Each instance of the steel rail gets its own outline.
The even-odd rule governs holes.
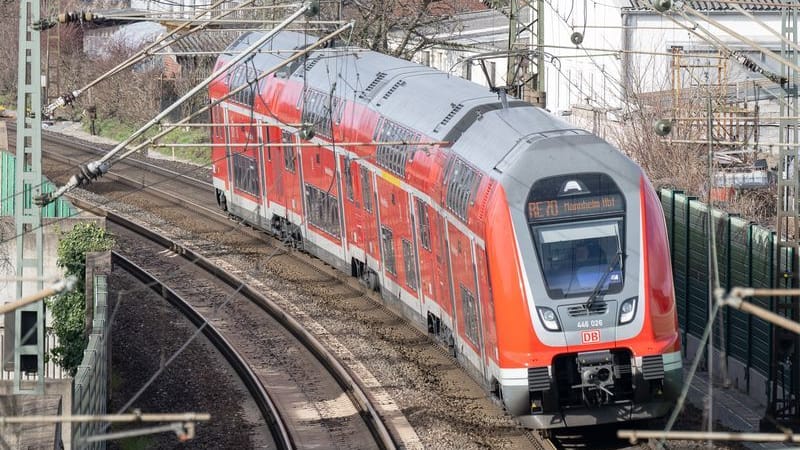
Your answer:
[[[258,407],[271,432],[276,445],[282,450],[296,449],[294,438],[290,434],[284,419],[270,395],[245,360],[214,326],[184,299],[161,281],[150,274],[144,269],[117,252],[112,250],[112,262],[138,279],[144,284],[149,286],[151,290],[165,299],[177,309],[197,327],[203,326],[203,333],[221,353],[229,363],[247,388]],[[144,235],[149,239],[152,232],[143,233],[140,228],[134,232]],[[108,219],[117,224],[116,220]]]
[[[385,449],[395,449],[401,447],[395,432],[391,432],[360,382],[325,348],[323,344],[300,324],[297,320],[268,298],[247,285],[244,281],[222,269],[206,258],[190,249],[111,211],[106,210],[70,195],[70,201],[78,207],[104,216],[109,221],[126,228],[172,251],[221,280],[234,289],[240,289],[240,293],[252,301],[263,310],[269,314],[303,343],[331,373],[359,410],[378,444]],[[172,291],[166,290],[165,298],[178,297]]]

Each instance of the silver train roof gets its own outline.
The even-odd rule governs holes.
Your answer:
[[[512,161],[516,160],[514,153],[523,152],[542,137],[564,135],[560,140],[569,140],[568,135],[586,135],[589,134],[539,108],[509,97],[509,107],[504,109],[497,93],[490,92],[488,88],[432,68],[372,51],[351,47],[334,47],[313,53],[307,58],[305,71],[300,63],[294,63],[291,76],[319,91],[331,93],[348,101],[369,104],[374,110],[393,121],[422,132],[433,139],[453,142],[452,150],[484,172],[498,174]],[[292,32],[281,32],[261,48],[267,52],[255,54],[252,61],[258,70],[265,70],[282,62],[296,51],[316,41],[313,36]],[[593,151],[606,146],[604,158],[627,160],[630,169],[638,172],[638,168],[623,155],[599,138],[594,137]],[[230,51],[244,49],[264,34],[252,32],[244,35],[231,45]]]

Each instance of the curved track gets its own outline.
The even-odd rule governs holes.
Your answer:
[[[274,444],[277,449],[294,449],[294,443],[280,414],[267,391],[261,384],[256,374],[251,370],[246,361],[215,327],[208,322],[199,311],[192,306],[190,302],[176,293],[166,284],[153,276],[147,271],[119,253],[112,251],[112,262],[139,280],[160,296],[167,300],[197,327],[202,327],[202,332],[229,363],[247,388],[258,407],[272,434]]]
[[[240,279],[191,250],[146,227],[78,198],[71,198],[72,204],[106,217],[118,239],[129,233],[138,244],[143,238],[155,243],[155,248],[136,244],[134,255],[125,256],[115,251],[113,260],[171,303],[204,333],[231,365],[254,399],[272,433],[276,448],[287,449],[312,447],[329,448],[397,448],[397,443],[364,389],[324,346],[292,316],[266,297],[248,286]],[[226,215],[151,186],[157,185],[185,193],[199,191],[184,188],[188,184],[201,190],[210,188],[207,183],[144,161],[137,161],[127,170],[146,169],[151,176],[139,184],[128,176],[113,172],[106,176],[135,188],[147,185],[150,195],[213,218],[228,228],[231,224]],[[238,297],[245,299],[270,317],[270,322],[258,321],[256,329],[270,329],[272,345],[281,352],[292,351],[290,364],[275,364],[269,353],[256,348],[247,349],[250,338],[236,333],[242,329],[233,317],[244,312],[235,307],[226,317],[218,307],[208,308],[209,298],[215,296],[234,306]],[[87,154],[71,140],[59,137],[54,139],[64,150],[77,150],[72,154],[47,155],[70,166]],[[181,255],[186,262],[179,271],[190,275],[182,280],[176,279],[174,259],[170,255]],[[150,273],[154,265],[165,273],[157,277]],[[188,286],[188,295],[179,294]],[[171,288],[158,278],[166,279]],[[158,263],[166,258],[166,265]],[[297,408],[304,403],[306,408]]]
[[[118,239],[124,241],[132,234],[134,238],[143,237],[158,245],[152,246],[138,245],[135,256],[137,264],[116,252],[114,261],[134,273],[140,280],[172,303],[198,327],[202,326],[204,332],[231,364],[245,384],[258,405],[272,432],[278,448],[304,448],[309,442],[324,443],[329,439],[336,440],[336,448],[349,448],[341,445],[342,436],[353,437],[358,444],[355,448],[395,448],[396,446],[376,410],[365,394],[343,367],[326,351],[316,339],[286,313],[266,298],[249,288],[240,280],[188,249],[156,233],[108,211],[105,217],[115,225],[111,228]],[[301,351],[290,341],[295,340],[321,363],[324,370],[307,356],[296,355],[291,368],[268,360],[268,352],[250,352],[246,357],[235,350],[247,347],[241,340],[249,338],[238,333],[238,328],[230,323],[231,316],[243,312],[231,305],[231,314],[223,314],[218,307],[236,303],[239,296],[252,302],[289,332],[275,332],[278,327],[274,324],[270,327],[283,350]],[[339,412],[354,412],[354,418],[345,427],[338,417],[333,425],[325,424],[326,418],[320,417],[322,426],[311,427],[288,412],[285,406],[300,401],[298,390],[321,390],[323,398],[353,399],[337,407]],[[264,374],[269,372],[290,370],[313,373],[316,377],[306,377],[307,385],[293,386],[286,382],[277,389],[265,389],[265,385],[276,388],[274,378]],[[173,260],[166,267],[161,262],[175,254],[181,255],[188,263],[176,268]],[[170,285],[182,285],[174,290],[153,275],[149,274],[151,270],[160,271]],[[94,207],[78,200],[79,206],[89,209]],[[183,282],[187,276],[194,281],[187,287]],[[152,269],[144,270],[138,264],[147,264]],[[290,379],[298,379],[297,374],[287,373]],[[327,379],[326,369],[336,382]],[[179,290],[187,291],[187,295],[177,294]],[[228,288],[226,293],[220,283]],[[222,304],[212,305],[222,299]],[[334,384],[339,386],[338,391],[333,388]],[[370,446],[370,435],[374,442]]]

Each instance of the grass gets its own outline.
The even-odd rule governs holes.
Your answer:
[[[14,110],[16,107],[15,96],[11,94],[4,94],[0,93],[0,111],[7,109]]]
[[[211,151],[209,146],[199,146],[197,147],[180,147],[176,148],[162,147],[157,147],[151,150],[163,155],[176,158],[176,160],[190,162],[202,165],[211,164]],[[94,122],[97,135],[118,141],[122,141],[138,130],[138,125],[123,123],[116,119],[99,119]],[[175,143],[186,144],[205,143],[209,141],[208,131],[200,128],[178,128],[159,140],[160,143]],[[145,133],[146,138],[156,135],[159,131],[155,126]],[[82,124],[85,131],[90,132],[90,122],[86,119]],[[139,143],[141,139],[134,142]]]
[[[146,436],[140,436],[124,439],[118,441],[119,448],[123,450],[145,450],[153,448],[154,444],[153,439]]]
[[[111,391],[116,391],[120,389],[124,382],[124,379],[116,372],[112,370],[111,375]]]

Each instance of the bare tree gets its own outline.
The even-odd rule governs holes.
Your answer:
[[[5,64],[0,64],[0,96],[6,96],[14,98],[16,94],[17,64],[16,65],[18,50],[18,30],[19,2],[4,1],[0,3],[0,17],[4,18],[0,23],[0,60],[5,61]]]
[[[341,5],[341,16],[355,21],[353,37],[354,44],[380,52],[408,59],[418,52],[444,42],[436,36],[452,32],[457,28],[457,21],[448,20],[461,13],[479,8],[485,9],[478,1],[460,0],[344,0]]]

